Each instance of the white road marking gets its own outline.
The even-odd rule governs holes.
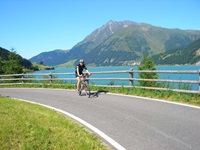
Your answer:
[[[126,150],[125,148],[111,138],[101,131],[95,127],[83,120],[67,112],[60,109],[58,109],[54,107],[39,103],[26,100],[17,98],[12,98],[14,99],[27,102],[34,104],[40,105],[56,111],[66,115],[72,118],[88,128],[92,131],[99,135],[101,137],[109,143],[118,150]]]
[[[108,93],[106,94],[119,96],[126,97],[131,97],[136,98],[143,99],[151,101],[155,101],[159,102],[172,104],[177,105],[188,107],[199,109],[200,109],[200,107],[198,106],[197,106],[186,104],[175,102],[164,100],[157,99],[145,97],[130,95],[120,94],[112,93]]]

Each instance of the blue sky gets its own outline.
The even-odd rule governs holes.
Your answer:
[[[119,21],[129,20],[140,23],[146,23],[157,26],[168,28],[177,28],[185,30],[188,29],[200,30],[200,0],[0,0],[0,46],[9,50],[15,47],[16,52],[23,57],[28,59],[40,53],[57,49],[65,49],[63,50],[71,49],[76,44],[81,41],[94,30],[105,24],[110,20]]]

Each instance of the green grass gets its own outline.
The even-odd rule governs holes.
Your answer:
[[[0,150],[11,149],[15,150],[16,149],[30,150],[41,149],[62,150],[60,149],[71,150],[102,150],[108,149],[95,135],[87,131],[81,126],[75,123],[68,118],[54,111],[44,107],[38,105],[11,99],[10,98],[0,97]]]

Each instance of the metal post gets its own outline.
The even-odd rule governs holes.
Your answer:
[[[132,81],[133,75],[133,70],[132,67],[129,71],[129,75],[130,81],[129,79],[130,86],[133,86],[133,79]]]

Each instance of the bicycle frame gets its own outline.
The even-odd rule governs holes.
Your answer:
[[[89,80],[88,81],[89,75],[87,74],[83,74],[83,75],[80,80],[81,80],[80,83],[80,88],[79,95],[81,95],[82,91],[85,90],[85,95],[89,97],[90,99],[90,96],[91,92],[90,94]]]

